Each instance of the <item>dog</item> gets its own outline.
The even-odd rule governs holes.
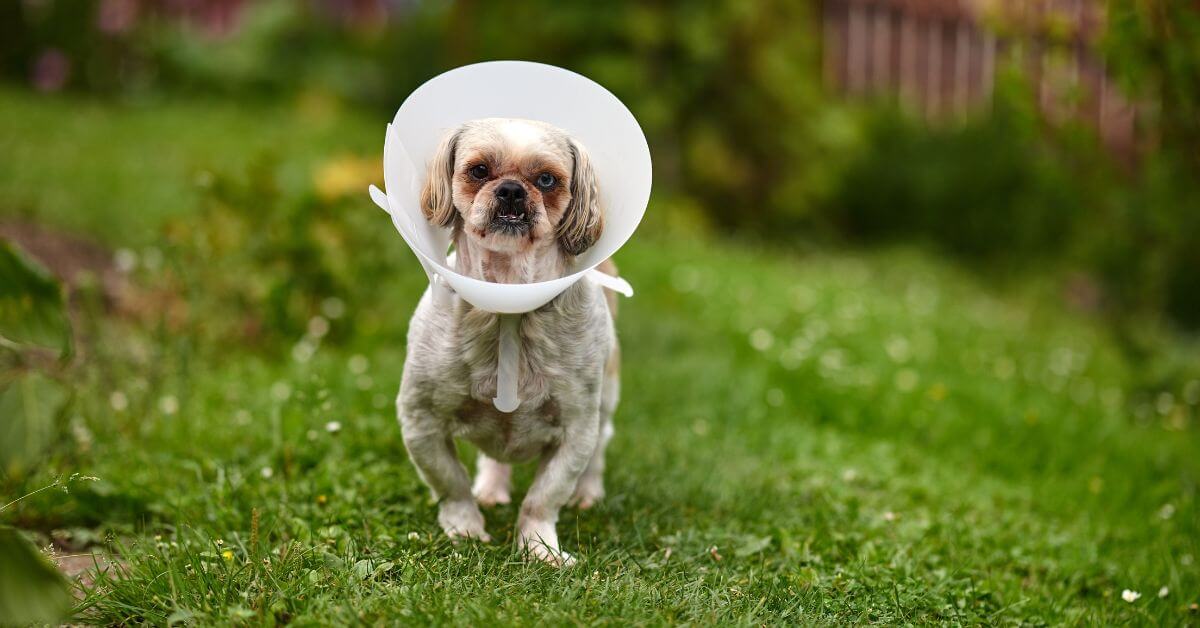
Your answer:
[[[619,399],[619,350],[615,333],[615,297],[585,277],[540,309],[521,315],[519,327],[520,356],[518,383],[520,406],[509,414],[495,409],[499,315],[478,309],[458,297],[435,300],[432,287],[423,294],[410,323],[407,355],[397,402],[398,418],[410,459],[438,503],[438,522],[449,537],[490,540],[480,508],[511,502],[511,463],[539,460],[536,475],[521,504],[516,527],[516,544],[525,554],[557,566],[574,564],[574,558],[560,549],[555,525],[561,508],[572,503],[585,510],[603,498],[604,449],[613,435],[612,418]],[[495,283],[526,283],[550,280],[568,275],[575,259],[599,238],[605,225],[595,174],[585,148],[563,130],[539,121],[491,118],[468,122],[444,136],[432,161],[420,198],[422,213],[431,224],[452,229],[453,266],[460,274]],[[474,483],[457,457],[455,437],[470,441],[480,450]],[[616,275],[610,259],[599,267],[602,272]]]

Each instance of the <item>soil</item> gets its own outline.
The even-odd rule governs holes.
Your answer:
[[[85,283],[98,282],[108,307],[118,306],[127,288],[126,278],[115,266],[113,253],[101,244],[85,237],[68,233],[31,222],[0,221],[0,237],[15,244],[44,266],[57,277],[73,292]]]

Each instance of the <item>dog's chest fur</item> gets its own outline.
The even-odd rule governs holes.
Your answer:
[[[522,404],[513,413],[498,412],[491,402],[496,393],[499,316],[473,308],[456,297],[453,307],[437,310],[428,293],[422,300],[409,335],[409,353],[401,393],[401,403],[412,403],[431,409],[432,419],[449,423],[451,433],[472,442],[491,457],[506,461],[527,461],[560,441],[579,416],[595,416],[594,412],[580,412],[597,407],[604,365],[615,341],[610,318],[599,287],[584,279],[542,308],[522,315],[519,328],[520,354],[518,392]]]

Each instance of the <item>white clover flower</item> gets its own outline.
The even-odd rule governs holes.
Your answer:
[[[330,421],[325,424],[325,430],[330,433],[334,434],[338,433],[341,429],[342,425],[339,421]]]
[[[279,401],[285,401],[291,396],[291,387],[287,382],[281,381],[276,381],[271,387],[270,391],[273,398]]]
[[[885,344],[885,350],[888,356],[896,363],[903,363],[908,361],[911,356],[911,347],[909,342],[906,338],[899,336],[892,336]]]
[[[128,273],[134,270],[137,265],[137,254],[133,251],[127,248],[121,248],[116,251],[114,255],[114,264],[119,272],[124,273]]]
[[[671,283],[673,288],[680,293],[687,293],[696,291],[700,284],[702,278],[700,273],[697,269],[687,266],[676,266],[671,273]]]
[[[1122,592],[1121,596],[1123,600],[1129,603],[1133,603],[1134,602],[1141,597],[1141,593],[1127,589]]]
[[[765,351],[771,348],[774,342],[773,334],[769,330],[762,328],[757,328],[752,331],[749,338],[751,346],[758,351]]]
[[[345,313],[345,303],[340,299],[336,297],[330,297],[323,300],[321,304],[321,311],[327,318],[335,320],[341,318]]]
[[[165,395],[159,401],[159,408],[165,415],[173,415],[177,413],[179,409],[179,403],[177,398],[172,395]]]
[[[329,320],[321,316],[314,316],[307,322],[307,334],[313,338],[322,338],[329,332],[330,326]]]
[[[918,373],[912,369],[905,368],[898,371],[894,377],[894,383],[897,389],[903,392],[910,392],[915,389],[920,379]]]
[[[312,358],[315,353],[317,348],[315,344],[307,339],[296,342],[292,349],[292,356],[294,361],[301,364],[307,363]]]
[[[268,466],[261,469],[261,476],[265,479],[270,479],[273,475],[273,469]]]
[[[1169,588],[1166,586],[1162,586],[1158,593],[1158,598],[1164,598],[1168,597],[1169,593]]]

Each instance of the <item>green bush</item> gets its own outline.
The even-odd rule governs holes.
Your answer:
[[[1063,256],[1063,246],[1084,213],[1083,195],[1036,133],[1035,121],[1020,114],[1015,107],[1000,106],[993,116],[975,119],[962,126],[932,129],[894,113],[873,116],[868,124],[864,151],[847,166],[825,208],[829,219],[843,237],[867,241],[913,239],[928,241],[948,252],[979,261],[1032,261]]]

